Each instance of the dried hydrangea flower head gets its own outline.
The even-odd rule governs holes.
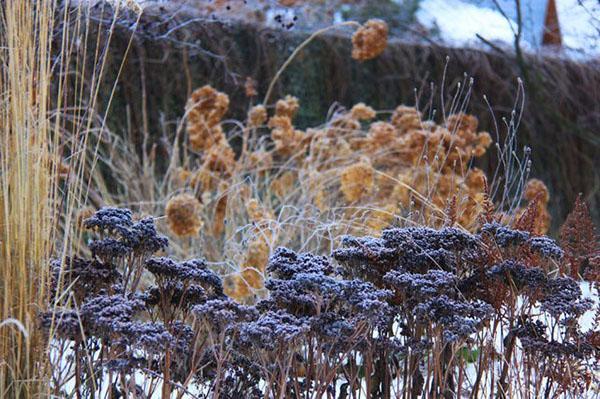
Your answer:
[[[370,19],[353,34],[352,39],[353,48],[352,51],[352,58],[361,61],[372,59],[380,55],[384,51],[387,46],[388,34],[388,26],[383,20],[377,19]]]
[[[399,129],[401,134],[408,132],[408,131],[421,128],[422,119],[421,117],[421,113],[414,107],[403,105],[399,105],[394,111],[391,117],[390,123]]]
[[[289,170],[284,172],[272,181],[270,185],[270,188],[274,194],[278,197],[282,199],[289,193],[291,192],[298,179],[298,174],[294,171]]]
[[[257,89],[257,82],[252,77],[248,76],[245,81],[244,85],[245,93],[246,97],[253,97],[257,95],[258,94]]]
[[[217,199],[215,203],[214,208],[212,220],[213,221],[212,228],[212,232],[213,236],[218,237],[224,232],[225,228],[225,221],[228,201],[228,197],[229,183],[223,180],[219,185],[218,190]]]
[[[269,119],[268,127],[272,129],[271,134],[271,138],[275,144],[275,149],[277,153],[284,156],[288,156],[299,152],[306,144],[307,135],[303,132],[294,128],[290,116],[286,115],[275,115]]]
[[[192,148],[197,151],[204,151],[221,142],[226,142],[224,134],[220,126],[221,119],[227,111],[229,106],[229,99],[227,95],[217,91],[208,84],[194,91],[191,95],[187,105],[188,114],[187,123],[187,131]]]
[[[375,118],[376,114],[375,110],[369,106],[363,103],[359,103],[354,105],[350,111],[352,118],[365,121]]]
[[[195,177],[196,185],[200,184],[203,192],[215,190],[222,181],[231,177],[236,165],[235,153],[227,141],[223,141],[211,147],[203,153],[203,164]]]
[[[347,167],[343,170],[340,177],[341,190],[347,202],[354,202],[369,194],[373,188],[374,178],[374,170],[367,160],[363,160],[363,161]]]
[[[257,105],[252,107],[248,112],[248,125],[253,128],[255,128],[264,125],[268,118],[267,111],[264,105],[260,104],[262,105]]]
[[[165,210],[169,227],[174,234],[181,237],[198,235],[199,231],[203,224],[200,218],[200,213],[202,209],[202,205],[193,195],[187,194],[179,194],[170,199],[167,204]]]
[[[256,199],[252,198],[246,204],[246,209],[249,220],[253,222],[253,227],[240,267],[240,271],[232,277],[232,283],[230,289],[227,294],[237,299],[241,300],[252,295],[254,291],[263,287],[264,276],[264,272],[267,266],[271,249],[271,245],[275,238],[276,234],[275,226],[274,222],[275,218],[271,211],[260,204]]]
[[[276,102],[275,116],[286,117],[290,118],[290,120],[294,118],[299,108],[299,103],[297,98],[288,94],[284,99],[281,99]]]

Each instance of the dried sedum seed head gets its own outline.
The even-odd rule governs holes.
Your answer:
[[[169,227],[176,236],[192,236],[197,235],[203,224],[199,216],[202,206],[198,200],[193,196],[189,194],[180,194],[170,199],[166,206],[166,214]]]
[[[370,19],[354,33],[352,37],[353,50],[352,51],[352,58],[361,61],[372,59],[380,55],[385,49],[387,45],[388,33],[388,27],[386,23],[379,19]]]

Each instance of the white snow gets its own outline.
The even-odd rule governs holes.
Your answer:
[[[442,39],[446,43],[453,46],[473,46],[480,47],[485,46],[481,40],[477,38],[477,33],[488,41],[501,43],[511,46],[514,41],[514,34],[510,26],[517,27],[514,20],[505,18],[501,12],[491,7],[484,7],[473,4],[467,0],[423,0],[417,13],[417,19],[428,28],[438,28]],[[578,58],[585,57],[590,58],[600,56],[600,3],[596,0],[556,0],[559,22],[563,39],[564,54]],[[538,43],[531,43],[523,42],[522,46],[525,50],[532,51],[540,48]]]
[[[509,23],[499,12],[464,2],[460,0],[425,0],[420,3],[420,7],[417,13],[417,19],[428,28],[437,27],[443,40],[451,44],[469,44],[482,43],[475,35],[480,33],[486,40],[510,42],[514,39]]]
[[[600,2],[597,0],[557,0],[557,9],[564,45],[572,51],[589,55],[590,56],[596,56],[600,55]]]

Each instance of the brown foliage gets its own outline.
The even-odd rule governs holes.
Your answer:
[[[573,210],[566,219],[560,230],[560,239],[561,245],[565,253],[561,271],[566,274],[570,274],[574,278],[581,276],[592,281],[597,281],[600,276],[599,270],[600,266],[600,247],[595,227],[592,221],[588,207],[580,194],[575,202]]]

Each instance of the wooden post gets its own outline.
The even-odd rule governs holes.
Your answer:
[[[562,43],[562,40],[559,22],[558,15],[556,7],[555,0],[548,0],[546,10],[544,24],[542,41],[542,45],[545,46],[549,45],[552,46],[561,47]]]

